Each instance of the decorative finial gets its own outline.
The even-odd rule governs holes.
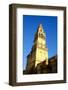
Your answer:
[[[42,24],[40,24],[39,27],[42,27]]]

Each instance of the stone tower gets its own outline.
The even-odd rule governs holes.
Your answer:
[[[26,70],[30,70],[34,68],[40,63],[44,61],[46,61],[46,65],[48,65],[48,49],[46,45],[46,32],[45,34],[42,26],[42,25],[41,23],[38,27],[37,32],[35,34],[34,41],[31,51],[27,57],[27,63]]]

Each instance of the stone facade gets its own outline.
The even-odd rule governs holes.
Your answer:
[[[34,67],[34,69],[37,65],[38,64],[45,60],[46,60],[46,64],[48,64],[48,49],[46,45],[46,34],[45,34],[42,26],[41,23],[38,27],[37,32],[35,34],[34,41],[31,51],[27,57],[27,63],[26,70],[32,70],[30,69]]]
[[[26,70],[24,70],[24,74],[33,74],[38,73],[36,74],[40,73],[44,73],[57,72],[56,70],[57,68],[57,64],[56,66],[57,62],[57,58],[55,55],[53,58],[52,58],[48,60],[48,49],[46,43],[46,32],[45,34],[42,26],[41,23],[38,27],[36,34],[35,32],[34,42],[31,50],[27,57],[27,61]],[[56,59],[54,58],[56,57]]]
[[[48,65],[46,65],[46,61],[44,61],[38,64],[37,67],[36,67],[34,72],[38,74],[39,73],[57,73],[57,56],[53,56],[53,57],[49,59]]]
[[[57,55],[54,56],[48,60],[48,65],[46,65],[46,61],[45,60],[37,65],[37,67],[33,68],[30,70],[29,71],[25,70],[24,73],[25,74],[38,74],[51,73],[57,73]]]

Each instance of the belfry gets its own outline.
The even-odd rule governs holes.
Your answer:
[[[48,49],[46,43],[46,34],[43,29],[42,24],[40,24],[37,29],[37,32],[35,33],[33,45],[30,52],[27,57],[27,61],[26,70],[30,70],[37,67],[38,64],[44,61],[45,61],[46,65],[48,65]]]

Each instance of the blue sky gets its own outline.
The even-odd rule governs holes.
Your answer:
[[[23,27],[23,33],[24,31],[23,35],[24,39],[23,37],[24,41],[23,39],[24,46],[23,49],[24,47],[23,54],[24,54],[23,61],[23,65],[24,69],[25,69],[27,61],[27,56],[31,50],[33,43],[35,33],[37,30],[39,24],[42,24],[44,31],[46,34],[46,42],[48,49],[48,56],[49,58],[57,54],[57,17],[55,16],[37,16],[33,15],[35,16],[31,15],[23,15],[23,24],[24,22]]]

